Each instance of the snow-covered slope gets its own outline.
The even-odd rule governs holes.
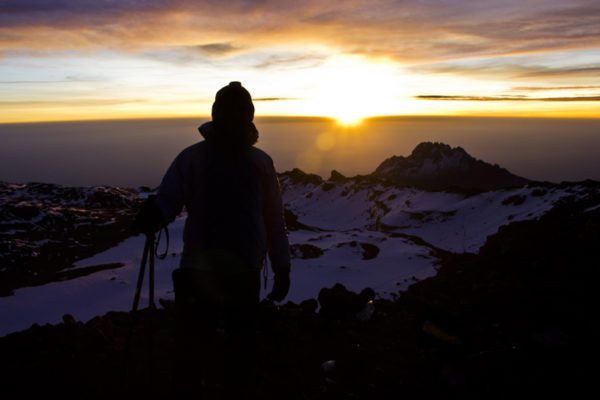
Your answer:
[[[353,229],[375,230],[390,233],[399,233],[417,236],[435,247],[454,252],[477,252],[489,236],[497,232],[500,227],[514,221],[537,218],[550,209],[554,203],[566,197],[586,194],[589,188],[575,185],[567,187],[530,185],[523,187],[485,192],[470,196],[454,192],[430,191],[407,187],[399,187],[353,179],[340,183],[326,181],[321,184],[295,182],[284,174],[281,179],[285,204],[298,218],[298,222],[321,229],[341,231]]]
[[[554,203],[566,197],[584,195],[589,188],[577,185],[564,187],[533,187],[487,192],[472,196],[443,192],[432,192],[410,188],[385,187],[380,183],[350,179],[343,182],[294,180],[284,173],[281,178],[285,205],[304,227],[290,232],[293,255],[292,285],[288,299],[297,302],[317,295],[320,289],[341,282],[355,292],[370,286],[382,297],[389,297],[406,288],[412,283],[435,274],[438,261],[438,249],[456,252],[477,252],[488,236],[496,232],[500,226],[519,220],[537,218],[552,207]],[[0,298],[0,335],[27,328],[33,323],[57,323],[66,312],[83,321],[112,310],[127,310],[131,308],[143,245],[143,237],[130,237],[115,247],[75,263],[76,271],[99,265],[122,264],[119,268],[109,268],[79,278],[19,289],[12,296]],[[171,241],[168,259],[156,262],[156,298],[173,299],[171,273],[178,264],[182,248],[182,233],[185,215],[170,225]],[[262,297],[269,293],[272,275],[267,288],[262,290]],[[147,302],[147,292],[143,291],[142,304]]]
[[[434,191],[399,185],[377,176],[346,178],[334,172],[328,180],[296,170],[280,174],[293,257],[292,284],[288,299],[296,302],[316,296],[321,288],[329,287],[338,282],[355,291],[371,286],[380,297],[392,297],[412,283],[435,274],[443,252],[478,252],[489,236],[497,232],[500,227],[515,221],[538,218],[549,210],[558,202],[571,196],[580,197],[591,191],[598,191],[598,185],[572,184],[555,185],[530,183],[526,186],[469,194],[452,191]],[[143,237],[131,237],[109,249],[78,261],[63,280],[82,272],[79,277],[15,290],[12,296],[0,298],[0,335],[27,328],[33,323],[57,323],[66,312],[83,321],[112,310],[127,310],[131,307],[143,244]],[[163,261],[157,260],[156,298],[172,299],[171,272],[177,267],[182,248],[182,234],[185,215],[171,224],[171,244],[168,257]],[[118,195],[135,203],[131,190]],[[262,288],[262,297],[269,293],[272,275],[267,288]],[[9,237],[10,230],[4,229],[5,237]],[[148,300],[143,292],[142,305]],[[94,208],[83,203],[82,209]]]
[[[316,258],[303,258],[302,250],[296,251],[291,278],[293,283],[287,299],[296,302],[317,296],[319,289],[342,281],[349,289],[358,290],[371,286],[383,296],[390,296],[415,281],[433,275],[435,271],[436,258],[428,247],[420,246],[405,238],[390,238],[381,233],[357,230],[345,232],[328,232],[300,231],[290,232],[291,245],[308,243],[323,250],[323,255]],[[83,269],[98,265],[118,263],[123,265],[119,268],[109,269],[70,280],[16,290],[13,296],[0,298],[0,335],[28,328],[33,323],[59,323],[64,314],[69,313],[79,320],[86,320],[109,311],[125,311],[131,309],[143,246],[143,238],[139,236],[127,239],[115,247],[89,258],[77,262],[74,268]],[[170,225],[172,239],[168,257],[164,260],[156,260],[156,298],[173,299],[171,273],[178,265],[182,247],[183,216]],[[265,296],[271,290],[273,274],[270,274],[267,287],[262,289],[261,297]],[[147,287],[142,293],[142,308],[147,304]],[[363,250],[363,243],[376,244],[378,251],[370,247]]]

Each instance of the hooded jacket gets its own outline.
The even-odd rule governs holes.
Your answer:
[[[205,140],[184,149],[174,160],[164,176],[157,193],[157,204],[166,222],[172,222],[185,206],[188,214],[183,235],[184,246],[181,262],[181,267],[200,268],[206,254],[217,252],[235,257],[251,268],[261,268],[268,252],[273,270],[290,270],[289,245],[283,215],[283,207],[279,184],[272,158],[263,151],[253,146],[241,151],[225,147],[213,123],[209,122],[198,128]]]

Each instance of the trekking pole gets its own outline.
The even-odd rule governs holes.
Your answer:
[[[154,295],[155,273],[155,237],[153,233],[148,240],[150,240],[149,249],[150,256],[149,267],[149,308],[154,310],[156,308],[154,300]]]
[[[148,234],[147,233],[144,248],[137,283],[134,299],[132,311],[136,312],[138,308],[143,284],[146,266],[148,262],[148,257],[150,257],[149,276],[149,300],[151,308],[155,308],[154,299],[154,243],[155,239],[154,234]]]
[[[146,239],[140,267],[132,311],[136,312],[138,308],[144,279],[146,264],[148,264],[148,256],[149,258],[149,308],[156,309],[154,298],[155,280],[155,257],[160,260],[164,260],[168,254],[169,242],[169,231],[167,226],[163,226],[158,232],[158,237],[156,237],[154,233],[146,234]],[[164,252],[160,254],[158,252],[158,247],[161,240],[163,230],[165,235],[166,243]]]
[[[124,357],[123,367],[124,365],[123,384],[130,390],[135,390],[139,388],[139,385],[131,384],[131,380],[135,378],[135,368],[138,365],[131,360],[132,352],[131,343],[135,327],[137,323],[138,310],[144,279],[146,267],[149,257],[149,294],[150,308],[154,310],[154,247],[155,237],[154,233],[146,234],[144,247],[137,281],[132,310],[132,323],[125,340]],[[151,388],[152,382],[152,363],[153,355],[152,346],[153,328],[151,323],[149,329],[149,334],[143,336],[148,339],[146,352],[148,357],[148,361],[145,365],[149,368],[150,374],[143,374],[149,380],[146,382]]]

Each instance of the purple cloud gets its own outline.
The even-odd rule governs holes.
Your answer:
[[[583,0],[544,0],[468,1],[352,0],[335,3],[312,0],[302,1],[222,1],[112,0],[108,1],[86,0],[0,0],[0,51],[52,48],[78,49],[84,47],[134,50],[156,46],[197,46],[199,50],[214,55],[236,50],[226,45],[248,48],[291,42],[320,43],[337,47],[346,52],[387,56],[407,61],[459,59],[469,57],[496,56],[579,48],[595,48],[600,46],[600,6],[597,1]],[[12,35],[12,40],[2,38],[6,35]]]

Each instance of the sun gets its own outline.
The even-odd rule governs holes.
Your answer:
[[[353,126],[360,125],[365,117],[358,116],[353,114],[341,114],[334,117],[336,121],[339,125],[346,126]]]
[[[378,62],[361,57],[353,56],[339,56],[319,68],[314,78],[315,90],[312,94],[311,104],[316,114],[325,116],[335,119],[341,126],[358,125],[368,117],[398,113],[397,107],[398,101],[397,93],[402,80],[392,63],[380,61]]]

